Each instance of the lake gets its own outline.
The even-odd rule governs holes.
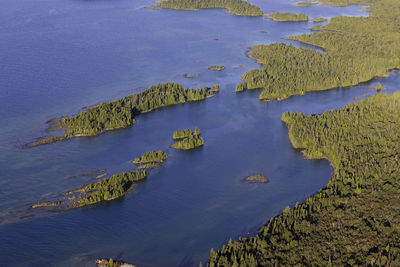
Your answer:
[[[211,248],[218,248],[232,238],[252,234],[272,216],[279,214],[286,206],[300,202],[326,185],[333,171],[328,162],[324,160],[306,160],[301,152],[291,148],[286,127],[279,119],[284,111],[300,111],[309,114],[339,108],[359,97],[376,92],[368,87],[380,81],[390,94],[395,91],[400,79],[396,71],[386,78],[352,88],[331,90],[293,97],[281,102],[262,102],[258,100],[259,91],[236,94],[234,90],[244,72],[261,66],[245,55],[252,45],[278,42],[291,42],[281,38],[309,32],[313,23],[281,23],[260,17],[242,17],[229,14],[224,10],[181,11],[147,9],[154,2],[146,0],[73,0],[56,2],[48,0],[3,0],[0,12],[0,193],[0,266],[92,266],[95,259],[105,257],[124,260],[140,266],[197,266],[200,261],[206,262]],[[113,100],[145,89],[151,85],[163,82],[176,82],[188,87],[221,85],[221,93],[202,102],[173,106],[138,116],[138,123],[130,128],[106,133],[96,137],[82,138],[26,149],[23,145],[46,133],[47,121],[53,118],[77,113],[83,108],[105,101]],[[148,179],[122,199],[86,208],[57,213],[33,210],[28,207],[40,200],[77,188],[94,180],[93,176],[82,175],[100,169],[106,169],[109,175],[134,168],[130,162],[145,151],[163,149],[169,156],[165,164],[152,170]],[[282,11],[304,12],[311,17],[368,16],[359,6],[339,7],[314,6],[298,7],[288,0],[253,1],[266,13]],[[173,130],[199,127],[205,140],[204,148],[183,152],[170,149]],[[242,181],[246,176],[262,172],[271,181],[266,184],[249,184]],[[224,71],[207,70],[210,65],[225,65]],[[197,75],[191,79],[185,78],[184,73]]]

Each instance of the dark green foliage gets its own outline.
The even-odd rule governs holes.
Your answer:
[[[159,3],[158,7],[165,8],[177,9],[192,10],[204,9],[213,8],[226,8],[230,11],[228,12],[236,15],[249,16],[262,16],[263,13],[258,6],[252,4],[247,1],[241,0],[166,0]]]
[[[237,86],[235,91],[237,92],[241,92],[248,89],[247,84],[246,82],[243,82],[241,83]]]
[[[178,130],[173,133],[173,140],[176,140],[186,138],[192,135],[200,135],[201,133],[197,126],[196,128],[195,126],[195,130],[192,134],[192,131],[190,129]]]
[[[181,130],[177,131],[174,132],[173,137],[174,140],[180,140],[171,145],[172,148],[183,150],[188,150],[203,146],[204,145],[204,141],[202,137],[200,136],[201,134],[200,130],[196,127],[193,133],[192,131],[191,133],[190,129]]]
[[[182,139],[188,137],[192,134],[192,131],[189,129],[185,129],[183,130],[178,130],[173,133],[173,140]]]
[[[203,146],[204,145],[204,141],[202,137],[192,135],[188,137],[183,139],[182,140],[177,142],[170,146],[173,148],[183,150],[188,150]]]
[[[101,180],[97,182],[89,184],[83,187],[81,191],[82,195],[76,200],[72,202],[71,208],[74,208],[94,204],[103,201],[107,201],[122,197],[131,189],[134,187],[135,183],[139,182],[147,177],[147,173],[144,169],[144,171],[133,170],[132,172],[125,172],[113,175],[110,178]]]
[[[276,13],[266,14],[268,15],[266,16],[275,21],[288,22],[299,22],[308,21],[309,19],[309,17],[305,14],[300,14],[285,12],[287,13],[278,13],[280,12]]]
[[[258,88],[263,89],[259,99],[266,100],[281,100],[297,94],[303,94],[309,91],[324,90],[339,87],[356,85],[362,82],[368,81],[375,77],[385,76],[390,69],[400,67],[400,26],[398,20],[400,16],[400,2],[396,0],[365,0],[365,4],[370,4],[371,17],[333,17],[327,25],[313,26],[313,30],[324,30],[310,35],[306,34],[288,38],[324,48],[327,53],[321,53],[304,48],[296,48],[292,46],[283,44],[261,45],[253,47],[250,56],[257,59],[264,67],[263,69],[255,69],[244,74],[243,79],[247,84],[237,89],[254,89]],[[327,0],[326,2],[340,4],[348,1]],[[355,4],[363,1],[354,0]]]
[[[289,136],[294,148],[304,149],[305,156],[312,158],[327,158],[334,167],[334,173],[327,186],[301,204],[296,204],[294,208],[287,207],[282,214],[269,220],[267,224],[261,228],[255,237],[240,238],[238,242],[231,242],[216,252],[212,251],[210,255],[209,266],[384,266],[400,266],[400,188],[400,160],[399,156],[400,146],[400,92],[392,95],[379,94],[359,102],[350,104],[339,110],[327,112],[321,115],[305,115],[301,113],[283,113],[282,120],[289,126]]]
[[[212,92],[219,92],[220,90],[220,86],[219,85],[215,85],[209,90]]]
[[[201,134],[201,132],[198,127],[195,127],[194,134],[193,132],[194,136],[200,136]]]
[[[153,151],[147,152],[144,154],[139,158],[135,158],[133,162],[136,164],[155,163],[160,163],[166,160],[168,157],[166,153],[160,150],[156,151]]]

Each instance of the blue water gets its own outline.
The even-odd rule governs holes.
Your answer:
[[[255,232],[267,219],[322,188],[329,180],[332,170],[327,161],[306,161],[302,154],[292,148],[287,137],[287,129],[279,120],[283,111],[298,111],[316,113],[340,107],[358,97],[375,93],[368,85],[297,96],[281,102],[259,102],[257,92],[233,93],[244,71],[260,66],[246,56],[249,47],[256,44],[287,41],[280,39],[286,36],[308,33],[312,23],[278,23],[265,18],[253,18],[234,16],[222,10],[183,11],[146,9],[153,2],[146,0],[93,1],[3,0],[0,14],[0,136],[0,266],[50,266],[93,265],[93,260],[100,257],[114,257],[142,266],[197,266],[200,261],[206,261],[211,247],[218,248],[229,239]],[[90,138],[78,138],[49,145],[26,149],[22,145],[46,133],[47,121],[55,117],[76,113],[86,106],[122,97],[142,90],[153,84],[170,81],[191,87],[221,84],[221,93],[203,102],[175,106],[140,115],[136,126]],[[133,169],[131,160],[144,152],[163,148],[170,156],[164,165],[151,171],[149,178],[123,199],[87,208],[58,213],[49,213],[29,209],[29,205],[42,199],[77,188],[94,179],[81,174],[104,168],[111,174]],[[311,17],[331,17],[341,15],[366,16],[366,12],[355,6],[342,8],[321,6],[297,7],[290,1],[272,0],[266,1],[254,0],[266,13],[280,11],[305,12]],[[169,149],[173,130],[200,127],[206,143],[203,148],[188,153]],[[244,177],[261,172],[271,180],[269,184],[249,184],[241,182]],[[379,81],[393,93],[400,81],[396,72],[389,77]],[[226,70],[219,72],[206,69],[212,65],[226,65]],[[184,73],[197,75],[192,79],[183,78]]]

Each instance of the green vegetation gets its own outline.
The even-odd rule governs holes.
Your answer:
[[[215,86],[211,87],[210,92],[215,93],[219,92],[220,90],[220,86],[218,85],[213,85]]]
[[[321,17],[319,18],[315,18],[314,17],[313,22],[324,22],[328,20],[329,19]]]
[[[221,71],[225,69],[225,66],[221,65],[214,65],[216,66],[211,66],[207,68],[210,70],[214,70]]]
[[[309,2],[303,1],[305,2],[298,2],[294,4],[297,6],[311,6],[316,5],[319,3],[313,2]]]
[[[187,129],[183,130],[178,130],[173,133],[173,140],[182,139],[190,136],[191,134],[192,136],[192,131],[190,129]]]
[[[214,95],[215,92],[218,92],[219,86],[192,89],[185,89],[180,84],[170,83],[166,83],[153,86],[140,93],[131,95],[118,100],[99,104],[88,109],[72,117],[62,117],[58,124],[66,131],[66,136],[55,136],[45,137],[38,141],[27,145],[34,146],[67,139],[76,136],[89,136],[101,134],[106,131],[128,127],[132,125],[136,122],[136,115],[171,105],[195,101],[203,100]]]
[[[264,14],[259,7],[250,3],[250,2],[242,0],[166,0],[160,2],[156,7],[175,9],[188,10],[194,10],[214,8],[224,8],[228,9],[229,13],[237,15],[246,16],[261,16]]]
[[[298,14],[286,12],[287,13],[281,13],[277,12],[279,13],[275,13],[267,14],[266,16],[271,19],[275,21],[286,22],[301,22],[308,21],[309,19],[309,17],[305,14]]]
[[[238,85],[235,90],[236,92],[240,92],[244,91],[248,89],[247,84],[246,82],[243,82],[239,84]],[[252,89],[254,88],[249,88]]]
[[[263,89],[259,99],[266,100],[281,100],[297,94],[303,94],[310,91],[323,90],[340,87],[356,85],[370,80],[376,77],[383,77],[392,69],[400,67],[400,46],[396,45],[400,42],[400,29],[398,21],[400,14],[400,2],[395,0],[328,0],[322,2],[334,5],[351,4],[369,4],[370,17],[333,17],[328,24],[313,26],[312,29],[319,31],[311,35],[307,34],[288,38],[323,48],[326,53],[321,53],[304,48],[296,48],[290,45],[276,44],[265,46],[256,46],[251,49],[250,56],[255,58],[263,65],[264,69],[251,70],[243,75],[243,79],[247,86],[241,85],[239,89],[245,88],[252,89],[258,88]]]
[[[268,183],[269,181],[270,180],[263,175],[261,174],[255,174],[257,175],[253,175],[245,178],[244,180],[250,183]]]
[[[192,132],[190,129],[178,130],[173,133],[173,140],[183,139],[188,137],[192,135],[194,135],[199,136],[201,133],[197,126],[195,129],[193,133]]]
[[[183,150],[188,150],[203,146],[204,145],[204,141],[202,137],[200,136],[201,134],[200,130],[196,127],[193,133],[190,129],[188,129],[175,131],[173,134],[173,139],[176,140],[180,140],[171,145],[172,148]]]
[[[147,177],[147,173],[144,169],[143,171],[134,170],[131,172],[125,172],[113,175],[109,178],[98,181],[94,183],[89,184],[85,186],[78,192],[83,193],[77,198],[73,200],[71,205],[67,208],[75,208],[95,204],[104,201],[108,201],[123,197],[130,190],[135,186],[137,182],[143,180]]]
[[[179,141],[171,145],[171,147],[176,149],[183,150],[188,150],[203,146],[204,145],[204,141],[202,137],[192,135]]]
[[[133,162],[134,164],[141,165],[139,168],[147,168],[156,166],[164,162],[168,157],[166,153],[160,150],[156,151],[153,151],[147,152],[144,154],[139,158],[135,158]]]
[[[255,237],[240,238],[238,242],[230,242],[217,252],[211,251],[209,266],[400,266],[400,219],[398,215],[400,207],[400,160],[399,156],[400,146],[400,92],[392,95],[379,94],[348,105],[339,110],[329,111],[321,115],[305,115],[301,113],[283,113],[282,120],[289,126],[289,137],[294,148],[302,149],[307,158],[327,158],[335,169],[333,175],[327,186],[301,204],[296,204],[294,208],[287,207],[282,214],[271,219],[259,231]]]

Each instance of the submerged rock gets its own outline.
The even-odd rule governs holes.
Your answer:
[[[268,183],[269,181],[270,180],[263,175],[261,174],[255,174],[257,175],[253,175],[245,178],[244,180],[250,183]]]

